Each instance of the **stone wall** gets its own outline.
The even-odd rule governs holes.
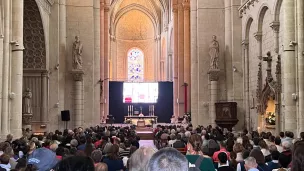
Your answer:
[[[195,125],[199,124],[202,125],[209,125],[210,121],[205,118],[209,118],[209,104],[210,96],[209,87],[208,72],[210,64],[209,45],[212,39],[212,35],[216,35],[219,42],[220,50],[219,64],[219,68],[223,71],[225,70],[225,59],[224,55],[225,49],[224,43],[225,37],[224,33],[225,29],[224,20],[225,22],[224,2],[219,0],[209,1],[197,0],[193,0],[190,5],[191,7],[191,49],[191,109],[192,119]],[[218,86],[218,97],[219,101],[226,100],[225,72],[221,72],[219,81]]]
[[[75,94],[73,77],[70,73],[72,69],[72,45],[75,40],[75,35],[80,36],[80,39],[83,45],[83,56],[82,54],[84,76],[83,81],[83,86],[84,94],[83,98],[84,102],[83,111],[83,126],[89,126],[101,123],[99,113],[95,113],[96,101],[95,97],[98,89],[99,89],[98,82],[100,78],[95,76],[95,71],[96,69],[94,63],[100,56],[94,56],[95,48],[94,40],[97,36],[94,30],[94,22],[96,22],[94,16],[94,0],[78,1],[71,0],[67,0],[66,8],[67,12],[67,49],[66,68],[65,81],[66,79],[65,94],[65,109],[69,109],[71,112],[71,121],[75,120],[74,110],[75,108],[73,99]],[[97,95],[99,96],[99,92]]]
[[[249,72],[243,77],[249,77],[249,97],[250,109],[245,110],[250,111],[250,115],[251,127],[256,130],[259,126],[262,130],[265,125],[264,121],[257,112],[257,100],[256,95],[257,91],[258,73],[259,68],[258,66],[259,62],[262,62],[262,76],[261,80],[263,85],[265,85],[267,63],[259,59],[260,52],[263,58],[267,52],[271,52],[272,56],[272,75],[275,79],[276,64],[277,60],[277,55],[282,55],[282,51],[283,41],[282,43],[283,31],[282,27],[283,25],[283,10],[275,11],[277,6],[278,1],[274,0],[263,0],[258,2],[256,1],[252,2],[255,4],[250,4],[249,8],[244,8],[244,5],[240,8],[241,10],[243,33],[243,40],[248,39],[248,48],[249,68]],[[275,20],[275,14],[279,15],[280,28],[279,37],[279,49],[278,54],[275,50],[275,34],[274,29],[270,26]],[[251,18],[253,20],[251,24],[247,23]],[[282,59],[282,68],[284,63]],[[259,47],[261,42],[261,49]],[[260,32],[261,36],[258,36]],[[245,12],[242,11],[244,9]]]

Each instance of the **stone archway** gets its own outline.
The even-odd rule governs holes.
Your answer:
[[[29,119],[23,118],[23,125],[28,125],[30,121],[32,126],[36,131],[40,130],[42,125],[46,124],[47,120],[48,88],[48,75],[46,61],[46,46],[44,29],[41,15],[37,4],[35,0],[25,0],[24,5],[24,44],[23,69],[24,74],[23,77],[23,92],[29,88],[32,93],[31,103],[32,111],[32,118]]]

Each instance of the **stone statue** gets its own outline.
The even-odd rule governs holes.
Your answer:
[[[73,69],[80,70],[78,69],[82,69],[82,52],[83,46],[79,38],[79,36],[75,36],[75,40],[73,44]]]
[[[23,94],[23,98],[22,113],[25,114],[32,114],[32,104],[31,106],[32,93],[30,89],[28,87]]]
[[[216,36],[214,35],[213,34],[212,39],[213,39],[210,45],[209,46],[209,54],[211,59],[210,62],[210,69],[218,69],[218,65],[219,51],[219,43],[216,39]]]

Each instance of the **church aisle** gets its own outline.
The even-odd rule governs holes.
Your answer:
[[[140,147],[146,146],[144,147],[152,147],[156,148],[153,142],[153,140],[141,140],[139,141]]]

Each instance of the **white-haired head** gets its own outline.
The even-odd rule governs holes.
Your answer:
[[[245,159],[245,166],[246,170],[249,170],[253,168],[257,168],[258,165],[255,158],[253,157],[249,157]]]
[[[284,151],[291,150],[292,146],[292,143],[288,141],[284,141],[283,140],[282,145]]]

